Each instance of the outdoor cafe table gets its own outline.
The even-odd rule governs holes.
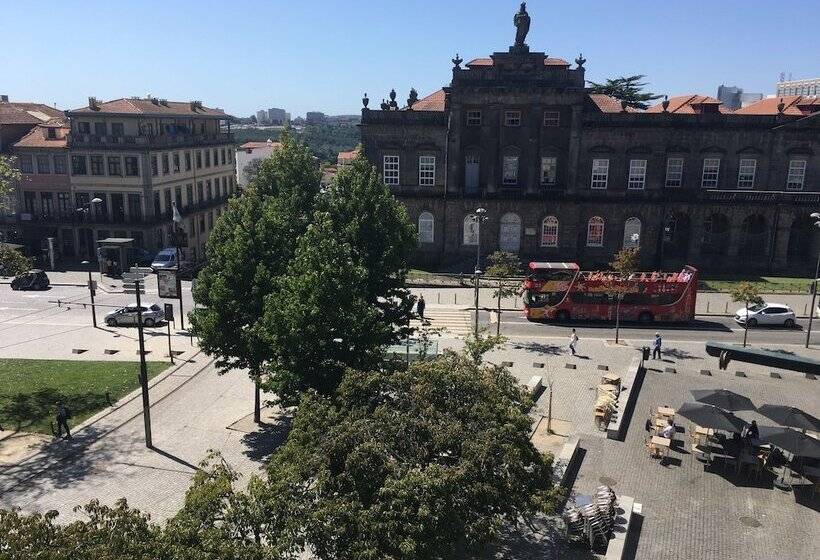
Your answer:
[[[669,407],[658,407],[657,411],[659,415],[667,417],[674,417],[676,413],[677,412],[673,409]]]
[[[669,450],[671,446],[671,441],[669,438],[665,438],[660,436],[652,436],[651,440],[651,444],[663,450],[664,457],[668,455]]]

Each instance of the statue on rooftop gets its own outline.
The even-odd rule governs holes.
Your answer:
[[[530,17],[526,10],[526,2],[522,2],[519,10],[514,17],[514,24],[517,30],[516,32],[515,47],[521,47],[526,46],[524,42],[528,33],[530,25]]]

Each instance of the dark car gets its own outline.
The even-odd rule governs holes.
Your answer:
[[[43,270],[35,269],[19,275],[14,278],[11,283],[11,288],[14,290],[44,290],[48,288],[50,284],[49,278]]]

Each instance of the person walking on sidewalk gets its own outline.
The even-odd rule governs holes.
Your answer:
[[[660,333],[656,332],[654,341],[653,346],[652,359],[656,359],[660,360],[661,358],[662,337],[661,337]]]
[[[419,295],[419,297],[416,306],[417,309],[417,313],[420,319],[424,320],[424,313],[426,305],[423,295]]]
[[[57,411],[56,415],[57,427],[57,437],[61,437],[63,429],[65,430],[66,434],[65,438],[71,439],[71,435],[67,421],[70,416],[70,413],[61,400],[57,404]]]
[[[572,356],[576,355],[576,346],[579,340],[575,329],[573,327],[570,337],[569,346]]]

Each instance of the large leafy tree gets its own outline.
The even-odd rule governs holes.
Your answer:
[[[539,512],[552,512],[560,492],[551,483],[551,457],[540,454],[528,439],[532,423],[527,413],[532,404],[511,375],[498,366],[481,366],[464,357],[449,353],[436,360],[414,363],[407,370],[390,373],[348,371],[334,396],[322,396],[310,391],[303,396],[287,443],[273,456],[268,471],[272,502],[302,521],[301,539],[322,559],[349,559],[382,558],[405,559],[453,558],[481,548],[504,528],[518,523]]]
[[[742,302],[745,307],[747,320],[744,323],[744,328],[743,347],[746,347],[747,343],[749,323],[749,310],[750,306],[763,303],[763,300],[756,285],[750,282],[741,282],[732,289],[731,294],[733,302]]]
[[[640,268],[640,252],[638,247],[630,247],[628,248],[623,248],[616,253],[613,260],[610,264],[611,269],[616,272],[617,276],[610,279],[605,285],[606,292],[617,299],[616,308],[615,343],[619,344],[620,310],[620,305],[625,295],[634,289],[634,282],[630,281],[630,276]]]
[[[0,276],[14,276],[29,270],[32,266],[31,260],[16,249],[8,245],[0,243]]]
[[[283,145],[260,165],[256,177],[239,198],[231,201],[227,210],[217,222],[207,245],[208,264],[199,274],[194,291],[194,299],[201,307],[190,318],[204,352],[216,357],[216,364],[223,372],[235,368],[245,368],[256,383],[254,414],[258,423],[260,412],[259,383],[264,364],[273,357],[273,350],[269,345],[260,322],[264,314],[265,299],[274,289],[276,279],[285,272],[294,252],[299,237],[307,228],[319,189],[320,175],[314,160],[307,148],[284,135],[282,139]]]
[[[17,167],[14,158],[0,154],[0,210],[7,210],[6,206],[9,205],[9,197],[14,189],[16,184],[22,177],[21,173]]]
[[[648,83],[642,81],[646,75],[639,75],[630,76],[608,79],[603,83],[599,83],[588,81],[591,93],[606,94],[626,103],[627,106],[639,109],[646,109],[650,102],[658,99],[663,96],[654,93],[643,91]]]
[[[493,294],[497,301],[497,313],[496,336],[500,336],[502,305],[502,299],[513,296],[519,293],[520,287],[520,282],[509,279],[518,274],[520,270],[521,264],[517,256],[513,253],[500,251],[496,251],[488,256],[488,261],[489,265],[486,272],[488,277],[495,278],[496,284]]]

